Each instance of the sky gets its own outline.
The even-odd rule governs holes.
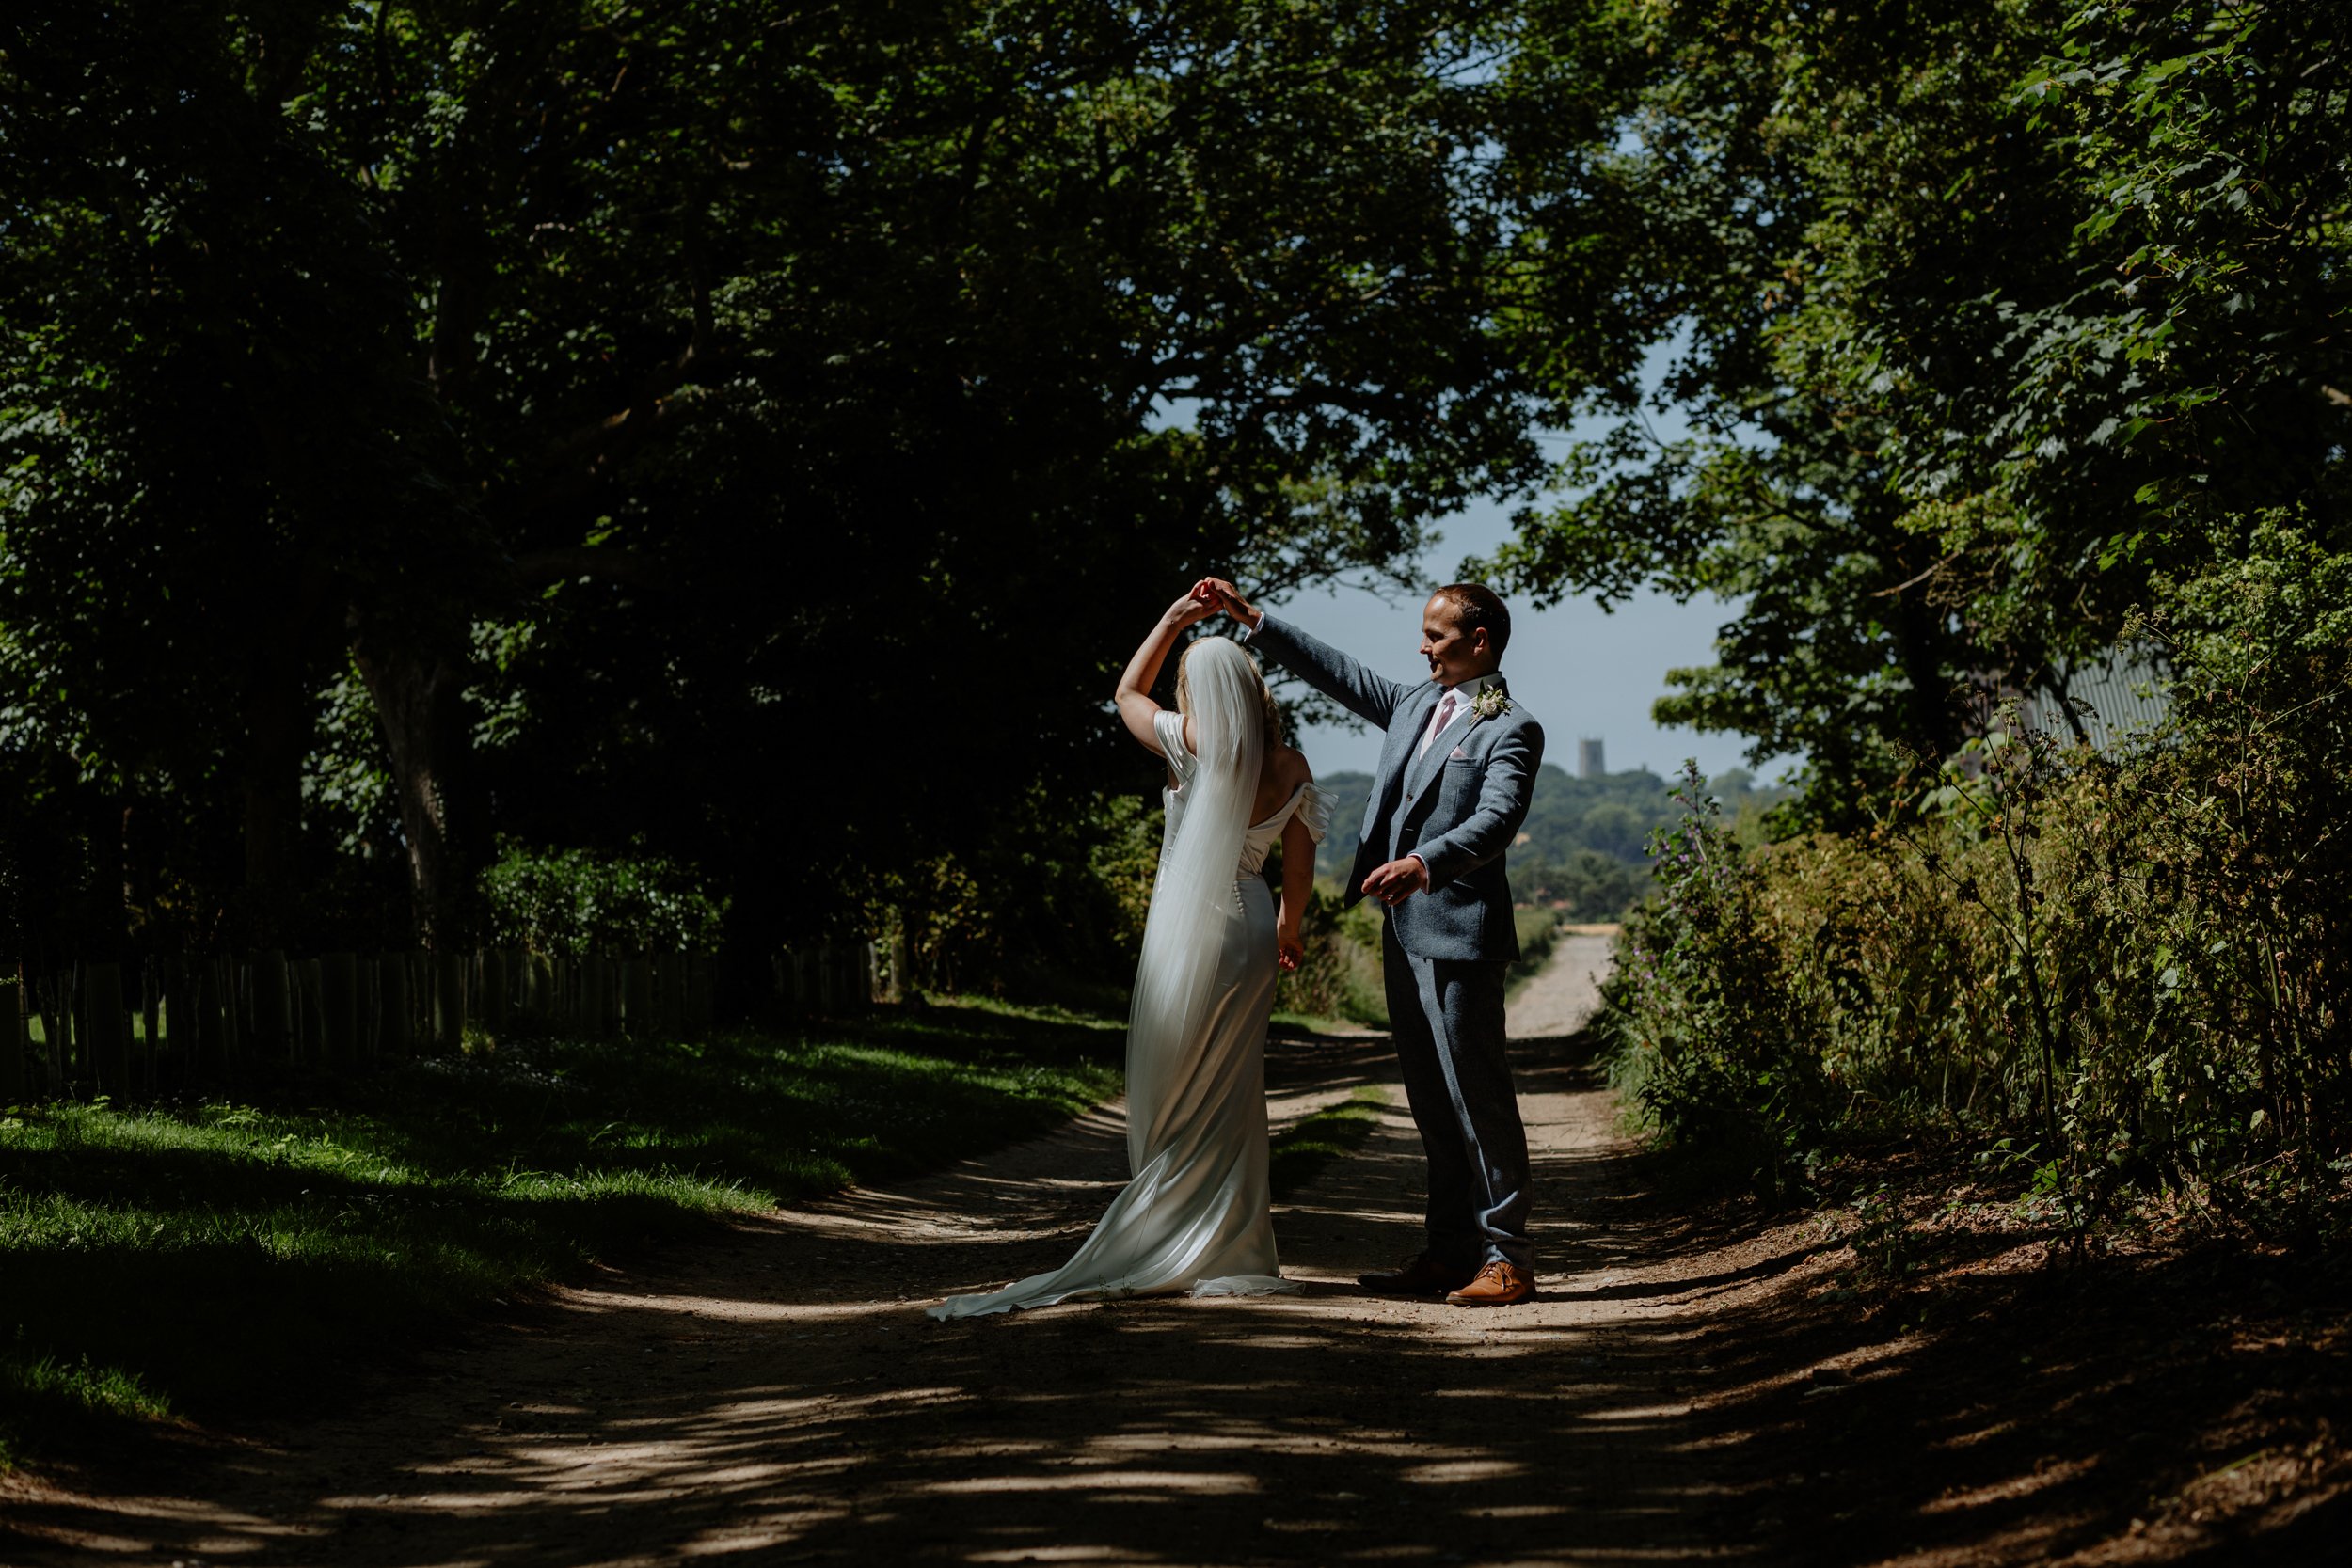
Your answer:
[[[1660,593],[1644,593],[1608,613],[1582,597],[1540,611],[1524,602],[1512,602],[1513,635],[1502,664],[1513,694],[1546,728],[1547,759],[1575,772],[1579,739],[1599,738],[1608,771],[1645,768],[1667,777],[1692,757],[1710,778],[1746,764],[1744,736],[1661,726],[1650,716],[1671,669],[1713,664],[1716,631],[1735,615],[1738,607],[1708,594],[1683,605]],[[1399,682],[1426,680],[1428,668],[1418,653],[1422,596],[1386,598],[1364,587],[1305,589],[1262,605]],[[1512,502],[1484,501],[1447,520],[1417,563],[1426,587],[1456,580],[1465,557],[1487,555],[1512,534]],[[1318,773],[1374,770],[1382,737],[1368,728],[1335,723],[1303,726],[1296,740]],[[1689,349],[1687,331],[1679,331],[1651,347],[1641,373],[1650,426],[1661,441],[1682,438],[1691,429],[1685,411],[1658,394],[1670,365]],[[1596,416],[1542,436],[1559,446],[1605,434],[1607,420]],[[1762,783],[1784,780],[1801,759],[1784,756],[1752,768]]]
[[[1598,737],[1611,772],[1644,767],[1670,775],[1685,757],[1695,757],[1710,777],[1744,764],[1742,736],[1661,727],[1650,716],[1651,705],[1665,690],[1668,669],[1712,663],[1715,631],[1732,615],[1732,607],[1709,596],[1680,605],[1663,594],[1645,594],[1606,614],[1587,599],[1570,600],[1545,611],[1513,602],[1513,635],[1502,664],[1513,696],[1546,728],[1548,759],[1576,771],[1579,738]],[[1422,599],[1386,600],[1366,589],[1305,590],[1263,606],[1397,681],[1426,680],[1428,668],[1418,653]],[[1486,554],[1512,533],[1507,505],[1489,502],[1448,521],[1439,543],[1422,557],[1422,574],[1430,585],[1452,580],[1464,556]],[[1318,773],[1373,770],[1380,747],[1378,732],[1330,725],[1304,725],[1296,740]],[[1767,779],[1778,777],[1784,768],[1777,764],[1755,770]]]

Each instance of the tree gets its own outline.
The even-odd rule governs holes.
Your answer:
[[[626,841],[724,872],[742,930],[762,940],[842,909],[850,876],[980,849],[1046,777],[1057,800],[1121,782],[1096,693],[1170,585],[1211,566],[1278,585],[1394,568],[1436,515],[1537,472],[1524,379],[1492,333],[1504,214],[1486,162],[1496,8],[1435,15],[1397,3],[818,7],[781,16],[749,3],[612,12],[567,0],[49,8],[0,32],[8,250],[5,619],[19,742],[149,800],[196,800],[183,869],[242,788],[248,883],[279,876],[304,754],[318,779],[320,692],[365,686],[424,935],[462,935],[471,875],[497,830],[548,842]],[[833,764],[844,738],[907,736],[884,767]],[[342,730],[328,738],[338,780],[365,778]]]
[[[1661,717],[1748,734],[1756,758],[1795,751],[1810,758],[1813,818],[1848,825],[1919,759],[1951,752],[1972,688],[2053,689],[2121,634],[2155,572],[2188,569],[2233,547],[2258,509],[2290,502],[2338,511],[2348,405],[2324,390],[2344,384],[2344,93],[2339,20],[2324,7],[2180,3],[2127,8],[1892,3],[1824,11],[1722,0],[1693,7],[1554,7],[1514,71],[1525,101],[1583,97],[1590,78],[1622,82],[1609,131],[1573,154],[1608,174],[1612,212],[1637,214],[1628,242],[1596,247],[1575,205],[1547,208],[1523,240],[1534,259],[1607,257],[1625,324],[1686,331],[1690,344],[1660,396],[1691,411],[1692,440],[1656,440],[1622,379],[1593,400],[1574,374],[1557,379],[1561,414],[1614,405],[1623,426],[1570,460],[1559,506],[1529,517],[1494,569],[1538,598],[1585,591],[1613,603],[1642,583],[1744,599],[1712,669],[1679,673]],[[1515,134],[1511,156],[1536,180],[1569,155],[1533,114]],[[1530,317],[1530,363],[1543,365],[1541,310]]]
[[[218,882],[208,845],[238,845],[257,934],[273,936],[299,878],[298,816],[316,689],[336,663],[351,606],[430,567],[436,519],[453,515],[444,483],[428,460],[432,413],[404,377],[387,323],[397,324],[405,294],[369,230],[363,200],[291,132],[267,92],[284,73],[248,81],[217,20],[171,8],[90,8],[9,18],[0,87],[0,186],[9,197],[0,343],[5,343],[6,522],[0,551],[0,655],[21,788],[97,795],[119,816],[172,816],[195,851],[179,875]]]

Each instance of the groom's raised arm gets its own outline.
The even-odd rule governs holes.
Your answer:
[[[1368,669],[1353,657],[1269,614],[1263,614],[1247,637],[1251,646],[1285,667],[1355,714],[1385,729],[1407,689]]]

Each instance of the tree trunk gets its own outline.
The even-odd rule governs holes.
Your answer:
[[[1927,601],[1925,594],[1898,594],[1891,609],[1896,653],[1909,687],[1912,738],[1929,757],[1940,761],[1956,754],[1962,740],[1962,715],[1954,701],[1951,677],[1945,663],[1941,626],[1946,612]],[[1905,580],[1917,569],[1901,547],[1885,549],[1882,558]],[[1891,531],[1891,521],[1877,530],[1880,539]]]
[[[246,751],[243,774],[245,879],[257,928],[248,939],[267,945],[280,942],[298,890],[303,767],[312,737],[312,715],[303,678],[304,661],[282,655],[265,659],[249,686],[245,708]]]
[[[471,734],[463,702],[466,664],[436,650],[377,642],[363,637],[354,651],[382,726],[397,790],[411,874],[413,925],[418,942],[436,950],[464,939],[462,903],[469,886],[479,827],[464,791],[471,758]]]

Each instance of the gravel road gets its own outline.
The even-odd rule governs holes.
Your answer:
[[[1590,1014],[1606,939],[1581,934],[1515,999],[1510,1020],[1537,1171],[1540,1298],[1486,1312],[1362,1295],[1352,1275],[1417,1247],[1419,1141],[1402,1110],[1277,1215],[1283,1267],[1308,1288],[1299,1298],[1132,1301],[938,1324],[921,1311],[945,1292],[990,1286],[1059,1260],[1124,1177],[1121,1122],[1112,1106],[1046,1137],[888,1191],[863,1191],[736,1225],[723,1239],[602,1274],[428,1355],[422,1370],[312,1425],[202,1443],[139,1486],[72,1490],[15,1482],[6,1512],[37,1562],[635,1566],[748,1551],[759,1561],[1656,1563],[1705,1556],[1707,1482],[1689,1431],[1690,1280],[1709,1262],[1679,1255],[1665,1222],[1631,1192],[1613,1104],[1564,1037]],[[1277,1122],[1393,1075],[1386,1039],[1377,1037],[1278,1042],[1269,1063]]]

